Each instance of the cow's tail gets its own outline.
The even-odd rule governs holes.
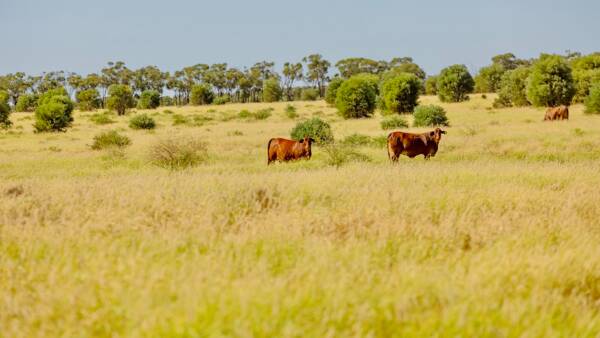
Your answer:
[[[392,161],[393,161],[392,155],[392,151],[391,147],[392,147],[395,140],[393,135],[393,131],[392,133],[388,134],[387,141],[387,145],[388,159]]]
[[[275,139],[271,138],[268,143],[267,150],[267,164],[269,165],[271,163],[270,154],[270,148],[271,142]]]

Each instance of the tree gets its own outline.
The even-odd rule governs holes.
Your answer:
[[[147,66],[142,68],[135,70],[132,75],[132,84],[134,92],[138,93],[142,93],[148,90],[152,90],[161,94],[165,85],[166,79],[166,74],[162,72],[155,66]]]
[[[76,97],[78,104],[79,110],[84,111],[92,111],[100,106],[101,101],[99,93],[97,89],[84,89],[86,90],[81,90],[77,92]]]
[[[303,62],[307,64],[307,73],[305,78],[315,86],[316,86],[318,90],[321,97],[324,95],[324,86],[328,79],[328,71],[330,66],[330,62],[326,60],[319,54],[313,54],[303,58]]]
[[[282,90],[280,86],[279,81],[275,78],[271,78],[264,81],[263,88],[263,102],[276,102],[280,100],[282,95]]]
[[[366,76],[357,75],[345,80],[337,90],[336,101],[336,106],[341,116],[345,118],[354,118],[369,117],[372,115],[375,108],[377,93],[370,80]]]
[[[600,82],[600,52],[574,58],[570,62],[576,91],[573,100],[575,102],[583,102],[588,95],[591,87],[595,82]]]
[[[4,91],[0,91],[0,128],[7,128],[11,126],[13,124],[10,120],[10,115],[11,111],[10,107],[8,103],[9,99],[9,95],[8,93]]]
[[[512,53],[506,53],[500,54],[492,57],[492,63],[500,66],[507,71],[515,69],[520,66],[529,66],[530,62],[526,60],[519,59]]]
[[[380,92],[380,102],[382,110],[389,112],[400,113],[405,113],[412,112],[417,105],[417,102],[421,86],[421,82],[416,75],[409,73],[404,73],[387,79],[382,82]]]
[[[109,87],[109,96],[107,100],[107,105],[108,109],[117,111],[118,115],[124,115],[128,109],[134,107],[135,103],[132,90],[128,85],[118,84],[114,84]]]
[[[293,64],[286,61],[283,68],[283,72],[284,80],[283,85],[286,98],[288,101],[292,101],[294,99],[293,94],[293,86],[294,82],[303,78],[303,67],[301,63],[297,63]]]
[[[466,66],[462,65],[452,65],[442,70],[437,80],[436,88],[438,96],[442,102],[460,102],[468,99],[468,93],[472,92],[474,85],[473,79],[468,71]]]
[[[503,75],[499,91],[498,97],[494,102],[495,107],[512,106],[525,106],[530,104],[527,99],[526,90],[527,79],[530,73],[530,68],[525,66],[521,66],[513,70],[508,71]]]
[[[137,108],[140,109],[153,109],[159,107],[160,103],[160,94],[158,91],[154,90],[146,90],[144,91],[143,91],[138,100]]]
[[[437,93],[437,82],[438,76],[430,76],[426,79],[425,84],[425,93],[428,95],[436,95]]]
[[[333,105],[335,104],[336,97],[337,93],[337,91],[341,85],[344,81],[341,77],[336,77],[330,81],[327,87],[325,95],[325,100],[328,104]]]
[[[600,114],[600,82],[599,82],[593,86],[590,90],[589,95],[586,99],[585,102],[585,113],[590,114]]]
[[[12,104],[16,105],[17,102],[20,95],[24,94],[27,90],[33,84],[26,79],[26,73],[18,72],[13,74],[8,74],[2,77],[2,87],[7,93]]]
[[[387,70],[387,63],[384,61],[376,61],[371,59],[365,58],[346,58],[338,61],[335,65],[338,69],[342,78],[349,78],[352,76],[363,73],[375,74],[379,74]]]
[[[27,94],[27,93],[20,96],[15,107],[15,111],[20,112],[34,112],[37,106],[38,96],[35,94]]]
[[[495,63],[494,64],[481,68],[479,74],[474,78],[475,86],[475,92],[482,93],[493,93],[497,92],[500,88],[500,83],[504,74],[507,70],[499,64]]]
[[[389,71],[397,75],[401,73],[411,73],[417,76],[420,80],[424,81],[426,77],[426,73],[420,66],[413,62],[413,59],[409,57],[403,57],[401,58],[395,58],[390,61],[389,66]]]
[[[63,87],[59,87],[47,91],[38,98],[38,106],[35,112],[35,120],[34,127],[36,132],[45,132],[49,131],[54,132],[63,131],[70,126],[73,121],[72,113],[74,106],[72,102],[69,98],[66,91]]]
[[[528,80],[526,92],[528,100],[535,106],[548,106],[552,107],[560,105],[569,105],[575,93],[575,89],[572,76],[571,68],[564,58],[558,55],[542,54],[538,60],[533,64],[531,73]]]
[[[200,84],[192,86],[192,91],[190,97],[190,103],[193,105],[197,105],[212,104],[214,97],[213,92],[209,84]]]

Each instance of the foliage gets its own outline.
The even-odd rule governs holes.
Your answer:
[[[350,162],[370,162],[371,160],[368,156],[359,152],[355,150],[350,146],[342,144],[332,143],[327,145],[323,148],[327,165],[338,167]]]
[[[467,94],[473,91],[474,84],[473,80],[465,65],[453,65],[443,69],[437,79],[436,87],[439,99],[443,102],[459,102],[467,100],[468,98]]]
[[[421,81],[414,74],[408,73],[403,73],[387,79],[382,82],[380,92],[380,103],[382,111],[397,113],[405,113],[412,112],[417,103],[421,86]]]
[[[307,72],[305,78],[311,83],[316,86],[318,90],[319,96],[324,96],[324,87],[327,80],[327,76],[330,65],[331,65],[329,61],[325,60],[320,54],[312,54],[303,58],[303,62],[305,62],[307,66]]]
[[[424,81],[426,77],[425,71],[418,65],[412,61],[412,58],[395,58],[390,62],[390,66],[389,73],[396,75],[403,73],[409,73],[414,75],[422,81]]]
[[[526,90],[528,101],[535,106],[548,106],[552,107],[560,105],[569,105],[575,93],[575,89],[570,66],[561,56],[557,55],[542,54],[538,60],[533,64],[530,76],[529,76]]]
[[[328,104],[333,105],[335,104],[336,97],[337,93],[337,91],[343,82],[344,81],[341,77],[337,77],[332,80],[329,83],[326,90],[325,95],[325,100]]]
[[[357,146],[364,146],[369,145],[372,143],[372,139],[368,135],[358,134],[357,132],[346,137],[342,140],[342,144],[346,145]]]
[[[279,80],[275,78],[271,78],[264,81],[263,86],[263,102],[276,102],[281,100],[282,94],[282,89],[280,85]]]
[[[336,106],[341,116],[347,119],[350,118],[356,118],[369,117],[372,115],[375,108],[377,94],[376,85],[374,87],[372,79],[358,74],[343,82],[341,86],[338,88],[336,96]]]
[[[496,92],[500,89],[501,81],[502,77],[506,71],[504,67],[499,64],[492,64],[492,65],[481,68],[478,75],[474,79],[475,86],[474,87],[474,91],[478,93],[483,93]]]
[[[335,65],[338,69],[340,73],[341,77],[346,79],[356,75],[364,73],[375,74],[379,74],[383,72],[387,69],[387,63],[382,61],[376,61],[371,59],[365,58],[347,58],[338,61]]]
[[[399,128],[406,128],[409,126],[407,121],[402,117],[397,115],[394,115],[386,117],[380,123],[381,127],[383,130],[387,130]]]
[[[153,118],[146,114],[138,114],[134,116],[129,120],[129,127],[132,129],[153,129],[156,127],[156,123]]]
[[[267,108],[256,111],[253,115],[253,117],[257,120],[264,120],[269,118],[272,114],[273,108]]]
[[[160,94],[158,91],[154,90],[146,90],[141,93],[137,103],[137,108],[140,109],[154,109],[160,106],[161,99]]]
[[[34,128],[36,132],[59,131],[63,131],[70,126],[73,121],[72,113],[74,106],[72,102],[66,94],[65,88],[57,88],[59,89],[50,90],[40,96],[38,100],[38,106],[35,112],[35,119]]]
[[[588,95],[592,86],[596,83],[600,83],[600,67],[593,69],[573,69],[573,78],[575,89],[575,94],[573,98],[573,102],[583,102]]]
[[[17,103],[15,107],[15,111],[20,112],[34,112],[37,106],[38,96],[35,94],[24,94],[18,97]]]
[[[494,102],[494,107],[498,108],[511,106],[524,106],[529,105],[529,101],[527,99],[526,91],[527,79],[530,73],[530,67],[521,66],[513,70],[508,71],[503,75],[498,96],[498,97]]]
[[[76,97],[78,104],[79,110],[84,111],[92,111],[101,106],[101,101],[99,93],[97,89],[86,89],[77,92]]]
[[[175,105],[175,103],[174,99],[170,96],[161,96],[160,99],[160,106],[171,106]]]
[[[91,115],[90,117],[90,121],[91,121],[98,125],[103,125],[113,123],[115,122],[111,117],[109,113],[108,112],[104,112],[102,113],[96,113]]]
[[[130,87],[126,85],[115,84],[110,86],[108,91],[109,96],[107,100],[107,108],[116,111],[120,115],[124,115],[128,109],[133,108],[135,104],[132,91]]]
[[[11,126],[13,124],[10,120],[10,115],[11,111],[10,106],[8,103],[9,99],[9,94],[3,91],[0,91],[0,127],[3,128],[7,128]]]
[[[437,81],[438,77],[436,76],[429,76],[425,81],[425,93],[428,95],[436,95],[437,93]]]
[[[283,76],[283,85],[285,94],[288,101],[294,100],[293,86],[294,82],[303,78],[303,65],[300,63],[293,63],[285,62],[282,72]]]
[[[229,95],[225,94],[225,95],[218,96],[211,102],[216,105],[221,105],[229,103],[231,101],[231,97]]]
[[[99,150],[116,147],[119,148],[125,147],[131,144],[131,140],[129,137],[120,134],[114,130],[106,131],[94,136],[93,143],[91,148],[95,150]]]
[[[441,106],[435,105],[421,105],[416,108],[414,114],[413,127],[438,126],[448,126],[449,124],[446,114],[445,110]]]
[[[150,153],[150,162],[160,167],[172,170],[178,170],[196,166],[208,160],[207,144],[196,139],[186,138],[174,138],[160,141],[151,148]]]
[[[212,89],[210,85],[204,84],[194,85],[191,90],[190,99],[190,103],[193,105],[201,105],[210,104],[214,102],[214,95]]]
[[[330,125],[326,122],[317,117],[312,118],[312,119],[300,122],[298,122],[292,130],[291,135],[292,139],[297,140],[303,139],[305,137],[310,137],[314,139],[316,143],[321,144],[331,143],[334,140],[332,131]]]
[[[585,113],[592,114],[600,114],[600,82],[596,84],[590,89],[588,97],[585,100]]]
[[[317,89],[313,88],[303,88],[301,92],[301,100],[306,101],[314,101],[318,99],[319,95],[319,93]]]

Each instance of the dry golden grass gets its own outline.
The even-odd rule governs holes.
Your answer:
[[[127,128],[128,117],[114,117],[115,124],[96,125],[89,121],[89,113],[76,113],[74,128],[61,134],[33,134],[29,114],[13,114],[14,129],[0,134],[0,337],[100,336],[177,336],[306,337],[391,336],[594,337],[600,334],[600,118],[582,114],[582,107],[574,105],[569,122],[542,123],[543,111],[531,108],[491,109],[492,95],[486,100],[477,95],[464,104],[445,104],[451,124],[433,160],[402,158],[398,165],[389,165],[385,148],[367,146],[356,149],[371,158],[371,162],[353,162],[337,168],[328,165],[325,153],[316,146],[312,161],[266,166],[266,141],[271,137],[287,137],[295,121],[285,117],[285,103],[166,108],[184,116],[212,118],[201,125],[172,125],[172,115],[156,109],[157,130],[136,132]],[[149,164],[150,149],[158,141],[178,137],[192,137],[207,143],[210,160],[189,170],[171,171]],[[301,119],[315,115],[331,122],[337,140],[357,132],[374,137],[388,134],[379,128],[380,115],[372,119],[344,121],[322,102],[294,102]],[[132,139],[132,145],[118,154],[90,149],[94,134],[115,128]],[[265,121],[230,119],[243,109],[254,111],[273,106],[273,115]],[[438,102],[434,97],[422,97],[424,103]]]

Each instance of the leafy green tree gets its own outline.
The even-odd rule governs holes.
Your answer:
[[[590,114],[600,114],[600,81],[593,86],[592,87],[589,92],[589,96],[585,99],[585,113]]]
[[[538,60],[533,64],[531,73],[528,79],[527,87],[526,91],[528,100],[535,106],[548,106],[569,105],[575,93],[575,89],[572,76],[571,68],[564,58],[558,55],[542,54]]]
[[[316,86],[318,90],[321,97],[324,95],[324,88],[328,78],[327,74],[330,66],[330,62],[326,60],[319,54],[313,54],[303,58],[303,62],[307,64],[307,73],[305,77],[309,82]]]
[[[292,139],[296,140],[300,140],[306,137],[310,137],[314,139],[317,144],[325,144],[332,143],[334,140],[333,134],[330,125],[326,122],[322,120],[317,117],[312,118],[312,119],[300,122],[298,122],[291,132]]]
[[[8,103],[9,99],[9,95],[8,93],[4,91],[0,91],[0,128],[6,128],[11,127],[12,123],[10,120],[10,115],[11,111],[10,106]]]
[[[521,66],[513,70],[508,71],[503,75],[499,91],[498,97],[494,102],[494,106],[498,107],[509,106],[525,106],[530,104],[527,98],[526,91],[527,79],[531,71],[529,67]]]
[[[571,60],[570,63],[572,70],[573,78],[576,91],[573,100],[575,102],[583,102],[588,95],[591,87],[595,82],[600,82],[600,52],[587,55],[576,57]]]
[[[17,103],[19,96],[23,95],[32,85],[32,81],[27,78],[25,73],[18,72],[13,74],[8,74],[2,77],[1,86],[7,93],[14,106]]]
[[[303,65],[300,63],[291,64],[293,63],[286,62],[283,68],[283,72],[284,79],[283,86],[286,98],[288,101],[292,101],[294,99],[293,94],[293,88],[294,82],[303,78]]]
[[[421,82],[416,75],[409,73],[401,73],[401,74],[387,79],[382,82],[380,89],[380,102],[382,111],[397,113],[408,113],[413,111],[417,104],[419,93],[421,86]]]
[[[341,116],[345,118],[355,118],[370,117],[374,111],[376,103],[377,91],[372,82],[367,76],[360,75],[356,75],[344,81],[338,89],[336,97],[336,106]]]
[[[73,121],[72,112],[74,108],[74,104],[69,98],[66,91],[62,86],[54,89],[49,90],[40,96],[38,100],[38,105],[35,112],[35,120],[34,127],[36,132],[44,132],[53,131],[51,132],[63,131],[70,126]]]
[[[137,107],[139,109],[153,109],[159,107],[160,103],[160,94],[158,91],[154,90],[146,90],[144,91],[143,91],[138,100]]]
[[[36,94],[27,94],[27,93],[20,96],[15,107],[15,111],[20,112],[32,112],[36,110],[38,98]]]
[[[467,100],[468,96],[467,94],[472,92],[474,85],[474,81],[467,69],[467,67],[463,65],[453,65],[443,69],[438,77],[436,86],[439,99],[443,102],[459,102]]]
[[[314,88],[302,88],[301,95],[301,100],[304,101],[314,101],[318,99],[319,95],[318,90],[317,90]]]
[[[335,65],[339,70],[341,78],[342,77],[346,79],[359,74],[364,73],[375,74],[379,74],[387,70],[387,63],[384,61],[376,61],[371,59],[365,58],[348,58],[338,61]]]
[[[77,91],[76,97],[78,104],[79,110],[84,111],[92,111],[100,107],[101,103],[100,95],[97,89],[88,89],[84,90]]]
[[[486,67],[481,68],[479,74],[474,78],[475,86],[474,91],[480,93],[493,93],[497,92],[500,88],[500,84],[502,77],[506,71],[504,67],[499,64],[493,64]]]
[[[436,95],[437,93],[437,82],[438,76],[428,76],[425,82],[425,93],[428,95]]]
[[[124,115],[128,109],[135,107],[135,101],[133,97],[133,93],[131,89],[128,85],[118,84],[114,84],[109,87],[109,95],[107,101],[107,108],[116,111],[120,115]]]
[[[142,93],[149,90],[152,90],[156,92],[160,95],[162,92],[166,82],[166,73],[161,72],[156,66],[148,66],[135,70],[132,75],[132,84],[134,92],[138,93]]]
[[[409,57],[403,57],[401,58],[395,58],[390,61],[389,66],[389,71],[395,74],[406,73],[411,73],[418,77],[420,80],[424,81],[426,77],[426,73],[420,66],[413,62],[413,59]]]
[[[435,105],[421,105],[416,108],[413,115],[414,116],[413,125],[415,127],[424,127],[428,126],[432,127],[439,126],[448,126],[449,122],[447,118],[445,110],[441,106]]]
[[[198,85],[193,85],[190,98],[190,103],[193,105],[200,105],[211,104],[214,99],[214,95],[211,87],[207,84],[202,84]]]
[[[276,102],[281,100],[282,94],[282,90],[279,81],[275,78],[271,78],[264,81],[263,86],[263,102]]]
[[[336,77],[330,81],[327,87],[325,95],[325,100],[328,104],[333,105],[335,104],[336,97],[337,93],[337,91],[341,85],[344,81],[345,80],[339,77]]]

